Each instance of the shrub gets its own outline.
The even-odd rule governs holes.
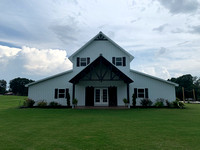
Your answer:
[[[179,108],[184,108],[184,106],[185,106],[183,102],[179,101]]]
[[[68,91],[66,95],[67,102],[67,106],[70,106],[70,95]]]
[[[53,101],[49,103],[49,106],[51,107],[55,107],[62,106],[60,104],[54,101]]]
[[[47,106],[47,102],[45,102],[44,100],[37,103],[38,108],[39,107],[46,107]]]
[[[176,98],[176,100],[172,102],[173,106],[173,107],[178,108],[184,108],[184,103],[179,100],[181,99]]]
[[[72,104],[75,106],[73,107],[77,106],[78,101],[75,97],[75,99],[73,99]]]
[[[167,100],[165,100],[166,104],[166,106],[170,108],[171,107],[173,106],[172,103]]]
[[[31,99],[27,98],[27,100],[26,98],[23,104],[23,106],[28,107],[33,107],[33,106],[35,103],[35,101]]]
[[[125,98],[124,97],[123,101],[126,105],[128,102],[129,101]]]
[[[136,97],[134,93],[133,92],[132,99],[132,104],[134,108],[136,105]]]
[[[157,98],[155,103],[154,106],[159,107],[163,107],[164,105],[164,99],[162,98]]]
[[[140,104],[145,107],[150,106],[152,105],[152,101],[150,99],[146,98],[143,99],[142,98]]]

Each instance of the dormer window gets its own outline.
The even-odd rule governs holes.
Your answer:
[[[77,58],[77,67],[81,66],[85,66],[89,64],[90,62],[90,57],[80,57],[82,58],[78,57]]]
[[[112,57],[112,63],[117,66],[126,66],[126,57]]]

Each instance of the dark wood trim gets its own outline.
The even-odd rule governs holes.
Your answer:
[[[72,100],[75,99],[75,83],[73,83],[73,93]]]
[[[130,103],[129,96],[129,83],[127,83],[127,97],[128,103]]]
[[[107,73],[103,71],[103,68],[105,67],[108,69],[105,71],[109,72],[109,71],[111,72],[110,81],[114,81],[117,79],[114,77],[118,77],[117,80],[121,80],[125,82],[126,83],[131,83],[134,81],[130,78],[120,70],[111,63],[106,59],[102,56],[100,56],[91,63],[75,76],[69,81],[69,82],[77,84],[77,83],[85,77],[92,80],[92,76],[91,72],[94,72],[97,77],[101,82],[105,80],[104,78],[106,74]],[[100,66],[100,69],[98,73],[95,68],[97,67]],[[87,77],[85,76],[88,75]]]

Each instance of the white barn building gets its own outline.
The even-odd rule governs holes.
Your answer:
[[[71,99],[72,104],[72,99],[76,98],[78,101],[78,106],[124,106],[123,98],[127,98],[132,106],[132,98],[133,92],[137,97],[136,101],[137,101],[136,105],[140,105],[140,100],[144,98],[148,98],[154,102],[158,98],[163,98],[173,102],[176,98],[175,93],[175,87],[177,84],[155,77],[130,69],[130,63],[134,57],[118,45],[103,33],[99,32],[98,34],[78,50],[69,57],[69,59],[73,64],[73,68],[67,71],[26,85],[28,88],[28,97],[33,100],[37,102],[43,100],[47,101],[48,103],[54,101],[59,103],[62,105],[66,105],[66,93],[69,92]]]

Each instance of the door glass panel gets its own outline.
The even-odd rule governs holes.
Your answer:
[[[100,89],[96,89],[95,96],[95,102],[100,102]]]
[[[107,89],[103,89],[103,102],[107,102],[107,95],[108,97],[107,93]]]

